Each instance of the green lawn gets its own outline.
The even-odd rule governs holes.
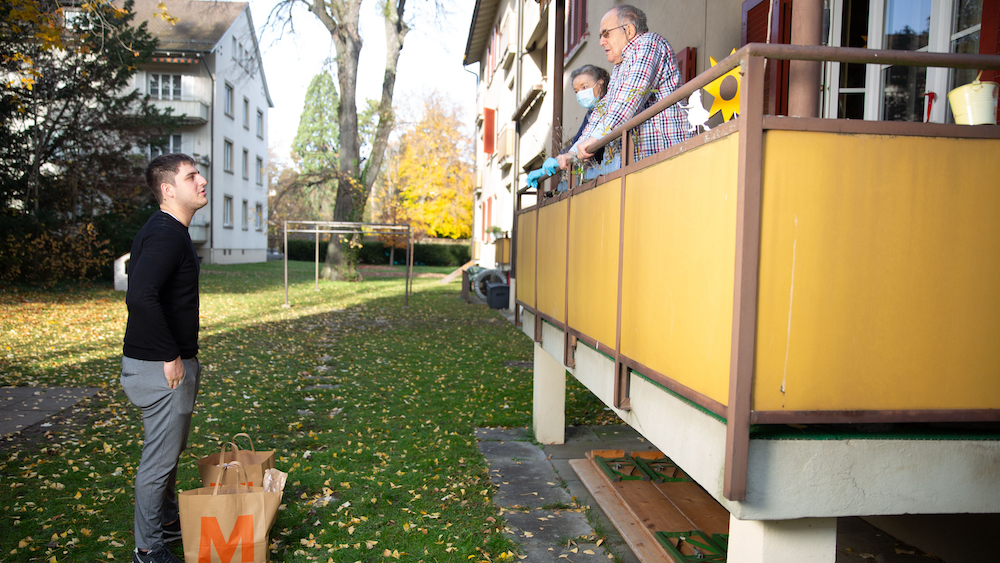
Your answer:
[[[435,279],[417,279],[408,309],[403,307],[403,279],[374,279],[358,283],[323,282],[314,291],[312,263],[290,262],[290,307],[285,307],[282,263],[204,267],[201,279],[201,361],[205,370],[188,447],[181,460],[179,488],[198,487],[195,461],[239,431],[254,435],[259,449],[275,449],[279,468],[289,472],[282,511],[272,533],[272,561],[462,561],[497,561],[512,558],[518,549],[504,534],[485,465],[472,433],[477,426],[530,426],[531,372],[505,363],[532,360],[531,340],[494,311],[462,302],[458,283],[443,285]],[[127,316],[123,296],[106,284],[79,284],[46,289],[19,287],[0,289],[0,385],[98,387],[100,393],[50,421],[51,426],[0,439],[0,561],[129,561],[132,547],[132,484],[141,446],[141,420],[118,386],[121,340]],[[617,423],[595,397],[568,378],[567,424]],[[448,268],[417,268],[418,272],[446,273]]]

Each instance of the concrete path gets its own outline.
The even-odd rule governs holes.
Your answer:
[[[95,388],[46,388],[24,387],[0,387],[0,435],[4,436],[21,431],[37,423],[47,424],[43,421],[48,417],[58,413],[74,405],[82,398],[92,396],[99,390]]]
[[[480,449],[489,464],[491,480],[498,490],[493,502],[501,507],[500,513],[507,525],[507,531],[521,547],[525,560],[532,563],[610,561],[617,557],[621,563],[639,563],[568,464],[569,459],[583,458],[585,452],[594,449],[627,449],[631,451],[652,448],[629,426],[605,426],[601,427],[567,427],[566,444],[541,446],[533,442],[528,428],[476,428]]]

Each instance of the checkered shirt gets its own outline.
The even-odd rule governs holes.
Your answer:
[[[615,66],[612,72],[607,93],[594,108],[592,116],[580,139],[600,138],[667,96],[680,86],[680,75],[675,56],[669,43],[657,33],[648,32],[637,36],[623,49],[621,63]],[[687,127],[685,110],[677,103],[639,125],[634,158],[638,160],[661,151],[690,137]]]

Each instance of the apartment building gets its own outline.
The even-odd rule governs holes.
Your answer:
[[[571,176],[568,191],[543,198],[555,184],[525,191],[524,175],[562,147],[583,119],[569,86],[569,71],[585,63],[608,66],[598,40],[600,19],[613,2],[579,0],[478,0],[464,61],[480,65],[475,236],[481,265],[505,264],[490,227],[511,233],[512,306],[534,348],[533,431],[541,444],[564,441],[566,373],[577,379],[729,512],[726,540],[718,543],[730,563],[846,560],[838,548],[840,522],[852,516],[903,529],[914,515],[1000,514],[1000,443],[996,431],[1000,418],[1000,291],[994,281],[1000,266],[1000,195],[981,172],[1000,152],[1000,126],[994,124],[957,125],[947,94],[974,79],[995,80],[1000,70],[1000,0],[701,0],[633,1],[649,18],[649,27],[672,43],[685,83],[658,110],[703,90],[703,105],[711,107],[710,85],[732,71],[737,77],[736,118],[712,117],[711,129],[638,162],[625,150],[620,168],[590,179]],[[657,543],[638,519],[623,529],[638,530],[635,545]],[[624,125],[606,137],[626,140]],[[910,540],[919,546],[931,537],[917,534]],[[701,560],[688,545],[687,560]],[[643,508],[617,514],[651,514]]]
[[[161,145],[148,147],[150,157],[172,152],[182,152],[193,156],[208,182],[209,204],[194,215],[189,230],[199,256],[207,265],[266,261],[267,227],[268,110],[272,106],[251,13],[247,3],[188,0],[175,0],[165,3],[169,19],[162,18],[158,0],[137,0],[135,4],[136,21],[146,21],[149,30],[159,41],[158,50],[150,63],[141,67],[134,77],[134,87],[149,95],[154,104],[184,116],[182,126]]]

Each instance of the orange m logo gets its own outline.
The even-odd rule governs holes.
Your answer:
[[[230,563],[238,545],[242,545],[241,554],[243,563],[252,563],[254,559],[254,542],[253,515],[241,515],[237,519],[232,532],[228,540],[224,537],[216,517],[201,517],[201,533],[198,563],[211,563],[212,544],[216,545],[216,550],[222,563]]]

